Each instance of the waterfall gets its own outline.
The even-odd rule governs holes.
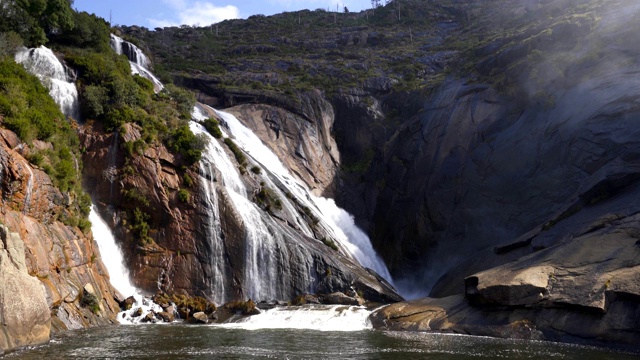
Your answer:
[[[236,144],[271,173],[285,186],[287,190],[314,212],[317,217],[322,220],[320,224],[327,228],[347,251],[353,257],[363,266],[371,268],[388,281],[393,283],[390,274],[384,263],[374,250],[367,235],[355,225],[353,218],[348,212],[336,206],[334,200],[316,197],[312,195],[305,185],[293,177],[274,153],[249,129],[242,124],[236,117],[231,114],[216,110],[217,114],[221,116],[232,135]]]
[[[220,234],[220,225],[216,186],[223,188],[238,215],[242,220],[245,235],[243,295],[254,300],[284,299],[291,291],[293,281],[311,293],[317,280],[313,278],[314,270],[313,255],[301,246],[291,246],[291,239],[300,238],[292,230],[258,207],[252,198],[256,194],[249,194],[234,162],[230,160],[225,150],[218,141],[207,133],[203,126],[197,123],[209,117],[197,106],[193,112],[192,132],[205,135],[209,140],[200,165],[201,180],[204,188],[204,197],[208,211],[207,232],[213,254],[212,266],[215,270],[213,297],[220,298],[215,292],[225,293],[220,280],[225,278],[224,268],[227,264],[223,254],[217,254],[218,249],[224,249],[224,242]],[[236,144],[250,157],[252,165],[259,166],[261,170],[257,176],[262,187],[267,187],[281,199],[282,207],[278,217],[287,218],[290,226],[294,223],[297,230],[311,238],[316,237],[314,231],[302,217],[293,202],[308,209],[318,220],[317,226],[337,241],[344,254],[353,257],[364,266],[372,269],[388,280],[392,279],[384,264],[375,252],[366,234],[356,227],[352,217],[345,211],[336,206],[333,200],[314,197],[305,185],[294,178],[273,152],[262,143],[254,133],[239,122],[233,115],[200,105],[220,115],[224,129],[229,133],[222,136],[231,136]]]
[[[137,74],[150,80],[154,85],[155,92],[159,92],[165,87],[160,80],[156,78],[154,74],[149,71],[150,62],[148,58],[138,47],[131,43],[126,41],[119,37],[113,34],[111,34],[110,44],[112,49],[119,55],[125,54],[129,60],[132,74]]]
[[[43,46],[29,49],[23,48],[18,51],[15,56],[15,61],[21,64],[31,73],[38,77],[42,84],[49,90],[49,94],[59,106],[62,112],[68,117],[77,119],[79,114],[78,99],[78,93],[75,85],[72,81],[65,68],[51,50]]]
[[[91,228],[94,238],[98,245],[103,262],[107,269],[110,277],[110,281],[114,288],[120,292],[123,296],[129,296],[139,293],[138,289],[133,286],[129,277],[129,272],[125,265],[122,253],[116,242],[112,233],[106,222],[101,218],[96,209],[96,205],[92,205],[89,218],[92,224]]]
[[[226,328],[238,328],[246,330],[273,329],[302,329],[324,331],[358,331],[372,329],[372,326],[369,320],[370,311],[363,307],[357,306],[342,306],[311,305],[302,307],[278,307],[265,311],[260,314],[246,318],[238,322],[219,325],[218,326]]]
[[[91,210],[89,216],[92,226],[92,232],[99,249],[103,263],[107,269],[109,276],[111,285],[121,294],[126,297],[131,296],[135,299],[135,304],[128,310],[123,311],[116,317],[121,324],[134,324],[142,322],[146,315],[152,311],[156,313],[163,312],[162,308],[149,299],[144,297],[140,290],[135,287],[131,282],[128,269],[125,265],[122,253],[110,229],[105,221],[99,215],[95,204],[92,204]],[[141,315],[136,313],[141,309]]]

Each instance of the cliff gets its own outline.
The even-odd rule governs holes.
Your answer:
[[[66,202],[65,196],[55,187],[47,174],[41,169],[30,164],[23,156],[31,151],[31,147],[21,142],[14,133],[3,129],[1,133],[0,150],[1,207],[0,214],[0,268],[0,316],[2,323],[0,334],[0,348],[4,351],[48,341],[50,334],[60,331],[114,323],[119,306],[115,299],[117,295],[111,286],[96,244],[92,241],[90,233],[85,234],[77,227],[65,225],[56,218],[65,212]],[[88,292],[96,299],[95,307],[87,306]]]
[[[282,205],[250,216],[259,216],[259,223],[250,223],[251,219],[243,212],[254,206],[246,203],[249,208],[240,207],[226,187],[222,167],[203,158],[200,165],[184,168],[184,164],[161,145],[149,147],[138,153],[129,154],[125,150],[126,145],[139,139],[139,129],[131,123],[125,126],[123,133],[105,133],[98,124],[87,123],[80,132],[83,145],[86,183],[93,196],[121,242],[133,283],[148,294],[163,292],[204,296],[220,304],[230,301],[245,300],[251,296],[259,296],[258,300],[272,300],[287,301],[307,292],[318,293],[348,292],[352,288],[359,290],[366,300],[391,301],[401,299],[387,283],[357,264],[354,260],[338,253],[318,240],[324,233],[305,234],[295,217],[304,213],[303,206],[281,195],[278,200]],[[133,232],[131,211],[138,206],[149,215],[145,222],[149,226],[148,241],[143,241]],[[265,187],[266,176],[246,170],[241,177],[250,194],[259,194]],[[255,240],[266,243],[258,262],[252,259],[250,250]],[[282,137],[288,141],[290,131],[284,122],[290,115],[278,119],[272,115],[270,124],[283,122]],[[319,139],[305,136],[294,129],[300,137],[293,140],[306,147]],[[262,226],[272,235],[261,234],[256,238],[254,227]],[[247,275],[257,265],[261,272],[256,279]],[[320,145],[319,158],[332,159]],[[179,192],[188,188],[189,197],[180,199]],[[264,292],[254,292],[257,285]],[[294,213],[287,213],[289,208],[296,209]],[[229,160],[234,157],[227,149]],[[242,114],[249,110],[241,107]],[[248,200],[259,202],[257,197]],[[218,142],[213,137],[208,142]],[[262,134],[273,134],[271,130]],[[275,187],[267,192],[277,191]]]

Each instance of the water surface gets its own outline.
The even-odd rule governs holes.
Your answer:
[[[637,359],[639,355],[584,346],[544,342],[519,341],[457,335],[402,332],[385,332],[368,330],[351,332],[337,332],[289,329],[274,329],[250,330],[209,326],[191,326],[179,324],[165,325],[145,325],[115,326],[67,332],[56,337],[47,345],[27,349],[6,355],[3,359],[224,359],[450,359],[576,359],[584,360]]]

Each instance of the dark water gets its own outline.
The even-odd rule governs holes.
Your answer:
[[[529,342],[454,335],[368,331],[346,332],[325,332],[305,330],[253,330],[231,329],[208,326],[162,325],[119,326],[68,332],[53,339],[50,344],[23,350],[5,355],[2,359],[130,359],[578,359],[582,360],[623,359],[639,359],[640,355],[616,351],[609,351],[597,348],[544,342]]]

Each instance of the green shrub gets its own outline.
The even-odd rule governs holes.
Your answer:
[[[334,241],[325,237],[324,236],[321,240],[322,243],[327,246],[336,251],[338,251],[338,248]]]
[[[182,125],[173,132],[168,142],[169,147],[175,152],[181,154],[188,164],[193,164],[199,161],[202,155],[202,152],[205,146],[204,139],[196,136],[191,131],[188,125]]]
[[[133,212],[133,219],[130,229],[134,234],[142,246],[143,245],[148,245],[153,243],[153,239],[149,235],[150,227],[148,223],[150,216],[139,209],[141,208],[136,207]]]
[[[215,138],[219,139],[223,136],[219,126],[219,122],[215,119],[209,118],[209,119],[204,120],[203,125],[208,132]]]
[[[180,189],[178,192],[178,198],[181,202],[188,203],[190,199],[190,194],[188,190],[184,189]]]
[[[100,306],[99,299],[94,295],[88,292],[83,290],[83,292],[82,297],[80,302],[83,307],[86,307],[90,309],[94,314],[98,314],[100,310]]]
[[[193,179],[192,178],[188,173],[184,173],[183,178],[183,184],[187,187],[192,187],[194,183]]]
[[[232,139],[228,138],[224,138],[224,142],[232,152],[237,162],[243,167],[247,164],[247,160],[244,154],[240,148],[234,143]]]

